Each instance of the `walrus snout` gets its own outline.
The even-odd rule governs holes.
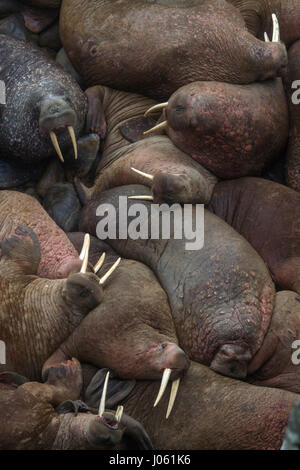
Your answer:
[[[239,379],[244,379],[247,375],[248,364],[252,357],[250,350],[245,346],[233,344],[228,344],[222,346],[211,363],[210,368],[215,371],[223,375]]]
[[[74,151],[75,160],[77,159],[78,153],[76,137],[74,127],[76,128],[77,122],[76,113],[71,107],[62,97],[51,97],[42,101],[40,109],[39,128],[41,135],[45,136],[49,135],[55,150],[62,163],[64,163],[64,158],[58,141],[57,134],[63,134],[67,131],[71,139]],[[66,138],[63,139],[66,143]]]
[[[39,125],[41,134],[48,134],[52,131],[59,133],[64,132],[68,126],[76,127],[76,113],[71,107],[63,98],[57,97],[52,97],[45,100],[41,103],[40,112]]]

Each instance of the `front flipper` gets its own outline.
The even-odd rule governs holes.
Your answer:
[[[149,116],[145,117],[141,115],[140,117],[131,119],[120,125],[119,129],[122,136],[131,143],[133,143],[143,139],[147,137],[143,133],[149,130],[155,126],[156,122],[154,119]]]
[[[80,397],[83,382],[81,365],[77,359],[73,358],[70,360],[53,365],[49,366],[46,370],[43,370],[43,378],[46,380],[44,385],[52,389],[52,395],[51,404],[58,405],[68,400],[75,401]]]
[[[132,391],[135,385],[136,381],[134,380],[123,380],[119,379],[113,371],[110,371],[110,375],[108,385],[106,399],[106,408],[113,408],[118,405],[126,399]],[[100,369],[94,376],[91,381],[84,393],[84,400],[91,408],[98,409],[103,390],[105,380],[108,369]]]
[[[73,181],[75,176],[81,179],[87,177],[93,168],[97,164],[96,160],[98,155],[100,144],[100,140],[99,135],[95,134],[89,134],[80,138],[77,143],[78,153],[78,157],[75,161],[73,155],[73,150],[71,149],[67,152],[66,167],[65,169],[67,178],[69,182]]]
[[[126,444],[126,448],[129,450],[133,449],[144,450],[153,450],[153,447],[150,438],[144,428],[140,423],[129,416],[123,413],[121,420],[121,425],[125,426],[125,430],[124,433],[123,438]]]
[[[86,122],[86,132],[98,134],[101,139],[105,139],[107,129],[105,117],[102,103],[102,99],[101,88],[97,86],[89,88],[85,91],[88,101],[88,110]]]
[[[15,235],[10,238],[3,240],[0,244],[2,257],[14,262],[21,269],[22,273],[29,275],[32,274],[36,274],[40,261],[40,248],[38,240],[34,232],[30,227],[23,226],[19,225],[15,231]]]

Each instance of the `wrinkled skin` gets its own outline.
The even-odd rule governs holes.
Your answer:
[[[5,422],[5,432],[0,432],[0,450],[7,450],[69,450],[73,449],[126,450],[134,443],[136,448],[142,449],[141,445],[147,445],[144,449],[151,448],[150,441],[143,427],[137,422],[125,414],[118,426],[114,419],[114,413],[106,410],[102,419],[90,413],[75,413],[58,414],[55,410],[47,386],[36,382],[29,382],[20,386],[0,384],[0,414],[2,426]]]
[[[283,289],[292,290],[300,294],[300,248],[299,231],[300,209],[300,195],[296,191],[274,182],[256,178],[242,178],[238,180],[217,183],[212,199],[208,207],[212,212],[223,219],[243,236],[244,236],[260,255],[268,266],[275,282]]]
[[[286,51],[282,43],[265,43],[253,37],[247,30],[243,19],[239,12],[224,0],[206,0],[189,5],[170,6],[143,0],[130,1],[126,0],[63,0],[60,17],[60,32],[63,46],[74,66],[90,86],[101,84],[114,88],[141,93],[158,99],[167,98],[178,88],[188,83],[198,80],[214,80],[232,83],[248,83],[278,76],[286,66]]]
[[[19,227],[18,237],[7,239],[1,243],[0,277],[1,331],[1,337],[6,345],[6,365],[0,365],[0,371],[16,371],[32,380],[40,380],[42,367],[44,363],[49,357],[80,323],[82,319],[103,300],[103,288],[99,284],[99,279],[93,274],[75,273],[65,280],[55,280],[43,279],[36,276],[37,269],[39,262],[39,243],[31,230]],[[80,365],[76,359],[59,365],[55,368],[49,369],[47,377],[49,385],[72,389],[79,393],[82,381]]]
[[[226,0],[240,10],[245,20],[249,30],[256,36],[263,39],[264,35],[264,31],[268,33],[269,38],[272,38],[273,25],[272,24],[272,13],[276,13],[280,26],[280,33],[281,39],[288,47],[300,37],[300,8],[298,0]]]
[[[220,219],[205,211],[204,229],[205,242],[204,247],[198,251],[184,249],[187,239],[174,239],[174,230],[172,226],[170,240],[130,240],[107,239],[107,242],[123,256],[141,261],[153,269],[168,296],[177,333],[179,344],[191,359],[198,361],[225,375],[241,378],[246,378],[249,363],[260,347],[270,322],[274,298],[274,287],[265,265],[248,243]],[[92,234],[96,234],[96,224],[102,218],[96,216],[96,208],[101,204],[112,204],[116,209],[118,226],[118,216],[119,196],[127,196],[150,193],[146,187],[135,185],[109,190],[87,204],[82,211],[80,223],[81,230],[86,230]],[[142,212],[139,221],[142,228],[148,223],[148,210]],[[138,201],[150,210],[150,203]],[[128,208],[135,202],[127,198]],[[195,205],[192,215],[195,224]]]
[[[1,105],[0,132],[0,143],[1,157],[8,159],[13,159],[28,163],[35,163],[52,156],[57,155],[49,137],[50,130],[56,132],[60,147],[62,151],[68,146],[72,146],[70,136],[67,130],[67,126],[73,126],[76,136],[80,134],[84,127],[87,110],[87,99],[74,80],[53,61],[34,45],[6,36],[0,35],[0,44],[2,69],[0,75],[0,79],[4,81],[6,86],[6,106]]]
[[[206,367],[196,363],[192,363],[181,382],[172,413],[167,420],[165,416],[168,404],[170,385],[158,406],[154,408],[151,405],[158,392],[159,386],[156,382],[138,381],[132,393],[124,404],[126,411],[145,426],[153,444],[154,449],[177,450],[244,450],[249,449],[263,450],[279,449],[282,444],[291,409],[300,398],[297,394],[281,390],[263,387],[258,387],[218,375]]]
[[[196,82],[181,88],[172,95],[165,110],[166,119],[168,123],[167,133],[174,144],[220,178],[227,179],[250,175],[259,175],[268,164],[279,156],[284,149],[288,138],[288,110],[281,78],[251,85],[240,86],[214,82]]]
[[[76,251],[64,233],[49,216],[36,199],[32,197],[22,193],[11,191],[0,191],[0,240],[4,240],[14,234],[16,229],[20,225],[30,227],[37,236],[40,246],[41,257],[39,266],[37,272],[38,276],[54,279],[59,278],[65,278],[72,272],[78,272],[81,267],[81,262]]]
[[[120,378],[127,379],[161,379],[162,373],[165,368],[169,368],[173,370],[170,378],[175,379],[189,367],[189,360],[178,346],[174,325],[167,297],[150,269],[141,263],[131,260],[122,260],[116,272],[107,283],[103,302],[92,311],[45,364],[44,372],[49,366],[76,356],[82,363],[89,363],[99,367],[107,367],[115,371]],[[107,271],[111,264],[105,263],[99,274],[100,278]]]
[[[250,368],[247,381],[257,385],[261,385],[265,387],[279,388],[300,394],[300,369],[299,364],[293,364],[292,360],[292,356],[295,351],[292,346],[294,342],[299,340],[300,336],[300,298],[296,293],[288,291],[277,292],[275,306],[270,326],[262,346],[257,354],[254,358],[251,367],[256,371],[252,376]],[[299,353],[297,357],[299,360]]]
[[[287,93],[289,106],[290,118],[290,132],[288,146],[286,156],[286,181],[289,186],[297,191],[300,191],[300,119],[299,96],[299,84],[298,82],[300,78],[300,39],[289,49],[289,58],[288,77],[285,85]]]
[[[128,124],[127,134],[135,136],[139,121],[143,122],[143,113],[156,102],[140,95],[122,92],[98,86],[90,89],[102,104],[107,126],[107,136],[104,143],[102,155],[93,189],[87,192],[96,196],[105,190],[118,186],[138,183],[148,185],[152,190],[152,194],[155,202],[205,203],[209,202],[216,181],[216,178],[182,151],[175,147],[168,137],[160,135],[146,138],[130,144],[121,134],[120,129]],[[150,174],[154,177],[152,181],[132,171],[131,167]]]

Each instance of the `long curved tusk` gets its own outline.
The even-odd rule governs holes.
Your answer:
[[[110,372],[108,371],[106,375],[105,381],[104,384],[103,390],[99,407],[99,411],[98,413],[99,417],[102,417],[105,410],[105,406],[107,390],[108,383]]]
[[[80,273],[86,273],[87,266],[88,262],[89,255],[90,241],[90,235],[86,233],[84,243],[85,247],[84,256]]]
[[[144,117],[145,117],[151,113],[152,112],[158,111],[162,109],[164,109],[168,106],[168,102],[163,103],[159,104],[153,106],[146,111],[144,115]]]
[[[270,40],[268,36],[267,32],[265,32],[264,35],[265,42],[270,42]]]
[[[154,200],[153,196],[147,195],[143,195],[139,196],[132,196],[128,197],[128,199],[143,200],[147,200],[152,201]]]
[[[64,159],[58,142],[57,137],[54,131],[50,131],[50,137],[53,145],[62,163],[64,163]]]
[[[273,33],[272,42],[279,42],[280,40],[280,29],[278,19],[275,13],[272,14],[273,28]]]
[[[147,135],[159,130],[165,129],[167,127],[168,123],[167,121],[163,121],[163,122],[144,132],[143,131],[143,135]]]
[[[83,260],[84,258],[85,253],[88,243],[89,234],[85,234],[84,239],[84,240],[81,252],[79,256],[80,260]]]
[[[167,386],[171,373],[171,369],[167,368],[166,368],[163,373],[161,384],[156,400],[154,404],[154,407],[156,407],[163,395]]]
[[[101,268],[104,262],[106,255],[105,251],[101,256],[98,261],[94,267],[94,271],[96,275],[97,273]]]
[[[168,407],[166,415],[166,418],[167,420],[173,408],[177,393],[179,388],[180,382],[180,378],[178,378],[178,379],[172,382],[172,386],[170,396]]]
[[[102,284],[103,285],[110,276],[115,270],[119,264],[121,260],[121,258],[118,258],[118,259],[105,275],[100,279],[100,284]]]
[[[154,176],[150,174],[143,172],[132,167],[131,168],[132,170],[138,174],[147,178],[151,180],[155,179],[154,178]]]
[[[118,406],[117,410],[116,411],[115,416],[114,418],[116,422],[120,423],[121,419],[123,414],[124,408],[123,406]]]
[[[68,130],[72,141],[74,151],[75,159],[76,160],[78,156],[77,142],[76,139],[74,128],[72,126],[68,126]]]

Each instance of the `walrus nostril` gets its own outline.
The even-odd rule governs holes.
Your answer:
[[[246,377],[247,375],[248,364],[251,359],[251,353],[247,347],[233,344],[223,345],[218,352],[214,358],[210,366],[211,369],[224,375],[229,376],[236,378],[242,379]]]

